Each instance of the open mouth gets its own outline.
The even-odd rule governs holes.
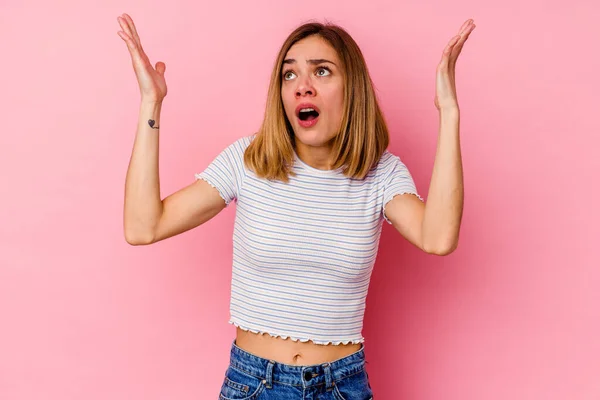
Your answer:
[[[319,117],[319,112],[317,111],[313,108],[303,108],[299,111],[298,116],[301,122],[302,121],[310,121],[314,120]]]

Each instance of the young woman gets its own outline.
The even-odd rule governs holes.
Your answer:
[[[435,104],[440,114],[440,128],[437,152],[427,204],[420,199],[409,171],[399,158],[388,152],[388,132],[362,53],[353,39],[340,26],[311,23],[300,26],[286,38],[275,63],[268,92],[266,112],[258,133],[240,138],[223,150],[192,184],[161,200],[159,189],[158,152],[161,104],[167,93],[164,63],[159,62],[153,67],[144,52],[132,19],[126,13],[117,18],[122,30],[117,33],[127,43],[142,96],[138,128],[126,180],[124,214],[124,229],[127,242],[136,246],[154,243],[204,224],[235,199],[236,211],[230,322],[238,328],[219,399],[312,399],[365,400],[373,397],[365,368],[364,339],[361,334],[368,285],[377,252],[383,220],[393,225],[407,240],[427,253],[445,255],[457,247],[463,203],[463,188],[459,138],[459,112],[454,79],[456,59],[475,25],[468,19],[444,50],[437,72]]]

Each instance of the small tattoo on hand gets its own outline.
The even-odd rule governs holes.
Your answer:
[[[154,129],[159,129],[159,127],[158,126],[154,127],[155,121],[156,120],[149,119],[148,122],[149,126]]]

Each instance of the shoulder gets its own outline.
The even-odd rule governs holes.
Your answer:
[[[255,133],[256,134],[247,135],[242,137],[235,141],[238,143],[242,146],[246,147],[253,141],[257,134]]]
[[[221,152],[220,156],[225,157],[237,162],[244,157],[244,153],[252,141],[255,136],[255,134],[252,135],[244,136],[236,139],[228,144]]]
[[[399,157],[386,149],[378,161],[376,168],[378,176],[386,175],[392,172],[398,165],[402,163]]]
[[[381,182],[387,183],[391,180],[411,177],[408,169],[399,156],[392,153],[387,150],[381,155],[376,167],[376,179]]]
[[[227,148],[239,152],[241,151],[243,153],[253,140],[255,138],[256,134],[251,134],[253,135],[249,135],[241,137],[232,142]]]

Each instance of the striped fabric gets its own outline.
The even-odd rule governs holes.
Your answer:
[[[233,237],[233,264],[231,288],[230,323],[243,329],[304,342],[310,340],[318,344],[359,343],[365,341],[362,332],[365,303],[372,270],[376,258],[383,220],[389,222],[383,212],[383,206],[396,195],[408,193],[418,196],[411,174],[399,158],[386,151],[378,163],[364,180],[346,178],[339,170],[321,170],[310,167],[296,156],[293,170],[298,174],[287,183],[260,179],[243,165],[243,152],[255,136],[251,135],[237,140],[220,153],[203,172],[195,175],[196,179],[203,179],[218,190],[228,206],[233,199],[237,205]]]

